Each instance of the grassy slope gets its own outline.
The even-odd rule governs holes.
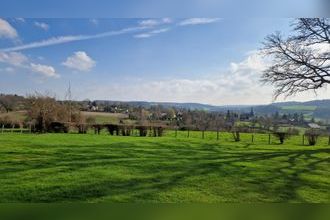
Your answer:
[[[191,133],[195,138],[184,138],[186,133],[180,132],[177,139],[170,137],[174,134],[169,132],[168,137],[156,138],[98,136],[94,135],[58,134],[37,135],[11,134],[0,135],[0,202],[41,202],[84,201],[94,202],[105,201],[126,202],[130,201],[137,202],[254,202],[258,201],[267,202],[330,202],[330,176],[329,157],[330,149],[326,144],[326,139],[322,140],[317,147],[299,146],[301,141],[299,137],[293,138],[282,146],[275,143],[267,145],[267,135],[257,135],[255,144],[250,144],[250,135],[243,135],[243,141],[239,143],[232,142],[230,135],[222,135],[220,142],[214,140],[215,135],[207,132],[205,140],[198,139],[200,133]]]
[[[283,106],[282,109],[283,110],[301,111],[315,111],[317,107],[318,106],[310,106],[298,105],[295,105],[291,106]]]

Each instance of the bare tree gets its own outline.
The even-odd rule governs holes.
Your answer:
[[[219,114],[215,114],[213,118],[212,117],[211,126],[214,127],[212,128],[216,130],[217,134],[217,140],[219,140],[219,136],[220,130],[224,128],[225,126],[225,120],[223,116],[224,115],[217,113]]]
[[[208,116],[207,112],[203,111],[199,111],[197,114],[197,125],[196,125],[199,130],[202,131],[202,139],[206,138],[205,137],[205,131],[209,128],[211,120],[210,122],[210,120]]]
[[[270,56],[274,62],[265,70],[262,77],[262,81],[274,85],[276,89],[274,95],[276,99],[280,95],[290,96],[300,92],[311,90],[315,92],[318,89],[330,83],[330,18],[316,18],[310,19],[306,18],[297,19],[293,24],[294,28],[294,35],[284,38],[279,32],[270,35],[266,37],[262,51],[266,56]]]
[[[0,108],[1,110],[1,106],[8,114],[8,112],[13,110],[14,109],[15,101],[12,95],[1,95],[0,98]]]

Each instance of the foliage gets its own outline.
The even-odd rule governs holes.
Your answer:
[[[310,129],[305,131],[305,136],[307,137],[309,145],[312,146],[314,146],[317,142],[318,137],[322,134],[321,133],[320,130],[316,129]]]

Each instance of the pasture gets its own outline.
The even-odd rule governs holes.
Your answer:
[[[257,134],[252,144],[251,139],[251,134],[242,134],[242,142],[233,142],[230,134],[221,133],[220,140],[216,140],[216,134],[212,132],[207,132],[204,139],[200,139],[200,132],[192,132],[189,139],[186,132],[178,132],[177,137],[173,131],[165,133],[165,137],[129,137],[87,134],[83,135],[75,134],[22,134],[8,133],[0,134],[0,202],[101,202],[105,201],[116,202],[150,202],[154,203],[165,202],[201,202],[206,203],[229,202],[330,202],[330,149],[327,138],[322,138],[316,146],[301,146],[301,136],[293,137],[283,145],[279,145],[274,138],[268,145],[268,135]]]

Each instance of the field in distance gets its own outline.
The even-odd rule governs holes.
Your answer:
[[[215,134],[210,132],[206,134],[205,139],[201,139],[198,133],[194,133],[192,138],[185,138],[186,132],[180,132],[177,138],[173,138],[173,132],[169,132],[162,138],[140,137],[127,137],[103,135],[53,134],[36,135],[24,134],[0,134],[0,202],[70,202],[74,201],[89,202],[109,201],[114,202],[205,202],[209,203],[220,202],[330,202],[330,148],[327,142],[327,138],[321,138],[316,147],[301,146],[301,136],[293,137],[283,145],[279,145],[275,139],[269,146],[267,142],[267,135],[256,135],[254,143],[251,143],[250,134],[242,134],[242,142],[233,142],[230,134],[221,134],[220,141],[214,140]]]

